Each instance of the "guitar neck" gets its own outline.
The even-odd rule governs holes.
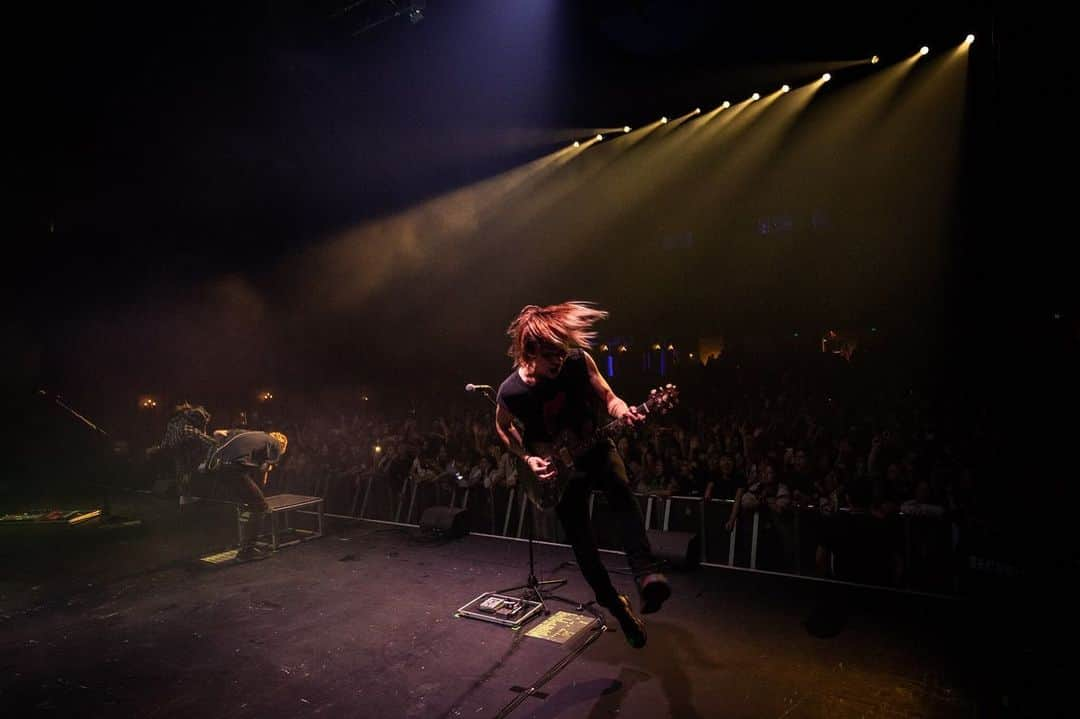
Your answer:
[[[608,437],[616,431],[621,424],[621,419],[615,419],[599,428],[589,437],[581,442],[576,448],[579,452],[589,449],[602,440]],[[648,415],[651,410],[650,401],[647,401],[633,407],[640,414]]]
[[[599,428],[596,432],[596,441],[609,435],[617,430],[621,423],[621,419],[615,419]],[[641,414],[648,415],[650,412],[649,402],[646,401],[632,408]]]

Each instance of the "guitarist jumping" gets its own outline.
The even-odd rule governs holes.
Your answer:
[[[660,573],[648,541],[639,506],[630,490],[623,462],[609,438],[587,444],[583,453],[571,456],[567,451],[550,453],[550,447],[566,447],[565,437],[583,438],[595,433],[601,411],[627,425],[644,421],[646,405],[631,407],[613,392],[586,350],[596,336],[591,326],[609,314],[582,302],[570,302],[544,307],[532,305],[524,307],[506,331],[511,340],[508,353],[516,367],[498,389],[496,431],[510,452],[522,458],[532,474],[532,486],[525,480],[531,499],[540,506],[554,506],[584,576],[595,593],[597,603],[607,609],[618,621],[630,645],[638,649],[646,645],[646,627],[625,596],[617,593],[599,556],[588,513],[588,500],[592,489],[602,489],[617,520],[629,564],[639,591],[643,615],[657,611],[672,592],[665,576]],[[523,429],[519,432],[515,418]]]

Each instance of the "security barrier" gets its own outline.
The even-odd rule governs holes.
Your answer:
[[[959,527],[941,516],[899,514],[882,519],[868,513],[843,509],[827,516],[813,506],[795,505],[786,513],[774,514],[765,509],[740,513],[730,532],[726,528],[734,500],[635,494],[647,529],[699,534],[701,561],[705,566],[727,566],[806,576],[822,575],[859,584],[896,586],[948,594],[957,589]],[[420,482],[392,478],[369,472],[348,479],[347,491],[334,491],[332,482],[327,485],[327,513],[416,525],[426,509],[433,506],[449,506],[467,509],[467,526],[472,533],[519,538],[528,537],[530,522],[535,540],[565,544],[565,538],[554,511],[539,512],[517,487],[462,486],[448,474],[436,481]],[[588,505],[599,548],[620,551],[619,532],[602,493],[594,491]]]

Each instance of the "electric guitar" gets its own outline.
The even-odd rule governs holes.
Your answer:
[[[536,507],[542,510],[554,508],[560,501],[570,481],[574,468],[574,461],[611,435],[624,424],[621,420],[614,420],[596,429],[591,435],[580,437],[568,430],[562,431],[553,442],[533,442],[530,447],[531,454],[546,459],[556,471],[556,475],[547,479],[539,479],[525,463],[519,479],[527,495]],[[648,400],[636,407],[639,413],[646,415],[667,413],[678,401],[678,388],[674,385],[668,384],[663,387],[651,390]]]

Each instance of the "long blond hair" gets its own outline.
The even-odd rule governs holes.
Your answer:
[[[569,301],[559,304],[546,306],[528,305],[522,309],[508,327],[507,334],[510,339],[508,354],[518,367],[535,358],[543,346],[564,346],[589,349],[597,334],[592,328],[594,323],[607,317],[609,312],[593,308],[593,303],[584,301]]]

